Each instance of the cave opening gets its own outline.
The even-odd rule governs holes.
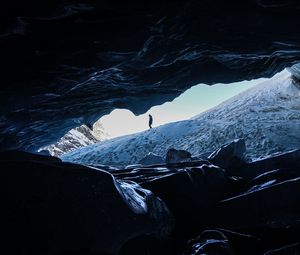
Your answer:
[[[196,85],[185,91],[173,100],[162,104],[153,106],[146,112],[137,116],[131,110],[118,108],[103,116],[97,121],[90,125],[81,125],[69,131],[57,142],[48,146],[41,148],[37,151],[47,153],[47,151],[53,156],[59,156],[72,151],[95,143],[104,141],[118,137],[138,133],[145,131],[149,128],[148,123],[149,113],[153,116],[154,120],[153,125],[154,128],[170,123],[174,122],[187,120],[195,116],[215,107],[219,104],[254,86],[267,80],[267,78],[261,78],[257,79],[228,83],[217,83],[211,86],[203,83]]]
[[[219,254],[244,255],[300,254],[300,41],[299,30],[300,0],[165,0],[161,1],[75,0],[27,1],[5,0],[1,3],[0,48],[1,64],[0,119],[0,154],[1,250],[4,254],[41,255],[89,255],[96,254],[119,255],[170,255]],[[61,149],[56,143],[56,156],[51,156],[43,147],[58,141],[65,134]],[[260,77],[268,78],[247,87],[246,81],[239,85],[246,91],[240,91],[232,82],[256,79]],[[148,127],[148,113],[153,116],[152,128]],[[226,83],[223,89],[218,88],[218,83]]]

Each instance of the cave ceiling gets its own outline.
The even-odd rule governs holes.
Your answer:
[[[153,105],[171,100],[190,87],[199,83],[206,83],[210,85],[220,82],[229,83],[235,81],[271,76],[284,68],[300,62],[300,0],[294,0],[226,0],[205,0],[117,1],[39,1],[35,0],[25,1],[6,0],[0,10],[1,17],[0,36],[1,78],[0,149],[23,149],[32,151],[57,140],[70,129],[81,124],[91,124],[105,114],[116,108],[127,108],[140,115]]]

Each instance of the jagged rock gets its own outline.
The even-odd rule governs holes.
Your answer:
[[[300,254],[300,243],[295,243],[290,245],[274,250],[270,251],[269,251],[263,255],[295,255]]]
[[[281,168],[288,168],[300,166],[300,149],[296,150],[294,150],[284,153],[277,154],[273,155],[248,163],[239,171],[239,175],[247,179],[251,179],[269,171]]]
[[[299,184],[300,186],[300,177],[274,184],[263,186],[261,188],[246,192],[237,196],[221,201],[209,217],[206,222],[209,226],[213,226],[223,228],[234,230],[253,228],[274,228],[283,229],[298,226],[300,207],[299,203],[300,195]]]
[[[184,253],[184,255],[200,255],[204,254],[209,255],[233,255],[234,253],[231,248],[228,240],[225,235],[224,236],[221,232],[214,230],[208,230],[203,232],[202,232],[200,236],[195,239],[189,241],[187,250]]]
[[[277,169],[262,174],[249,181],[246,185],[246,189],[248,193],[249,192],[262,189],[267,187],[278,183],[300,177],[300,172],[299,167],[293,167],[291,168]]]
[[[219,201],[229,196],[231,192],[230,182],[229,181],[224,170],[215,166],[203,164],[196,167],[184,167],[182,163],[178,169],[174,169],[173,173],[168,172],[160,178],[153,179],[149,181],[144,181],[141,185],[147,189],[151,190],[155,194],[164,200],[174,215],[176,223],[176,227],[177,231],[182,232],[193,230],[197,226],[203,227],[206,221],[206,210],[214,205]]]
[[[151,152],[149,153],[142,159],[138,162],[139,164],[146,165],[150,165],[164,163],[165,161],[162,157]]]
[[[191,153],[187,152],[189,151],[181,150],[177,150],[173,148],[170,148],[167,152],[165,162],[168,164],[176,163],[185,162],[191,161],[192,159]]]
[[[82,250],[98,253],[116,253],[126,241],[137,236],[145,234],[154,234],[162,237],[167,235],[170,231],[173,223],[172,216],[165,204],[150,191],[142,188],[136,184],[117,180],[110,174],[104,171],[73,164],[61,162],[52,157],[16,152],[0,153],[1,172],[0,170],[1,222],[2,250],[10,250],[12,254],[50,254],[61,254],[69,250],[74,252]]]
[[[221,168],[233,170],[231,169],[236,168],[240,168],[244,163],[244,156],[246,149],[245,143],[244,139],[237,139],[232,142],[228,144],[224,145],[214,152],[208,157],[208,160],[214,164],[221,167]]]

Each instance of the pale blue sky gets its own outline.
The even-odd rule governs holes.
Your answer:
[[[168,102],[161,105],[152,107],[148,112],[142,115],[136,116],[130,111],[125,109],[116,109],[109,114],[102,117],[101,121],[106,131],[113,137],[135,133],[148,129],[148,114],[150,113],[153,117],[153,127],[176,121],[188,119],[215,106],[249,88],[260,83],[266,79],[262,78],[256,80],[237,82],[229,84],[216,84],[212,86],[201,84],[194,86],[186,91],[171,102]]]

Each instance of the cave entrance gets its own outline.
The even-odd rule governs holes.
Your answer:
[[[144,114],[136,116],[130,110],[124,109],[115,109],[110,114],[103,116],[96,122],[92,126],[88,127],[85,125],[80,126],[71,130],[66,134],[56,143],[40,149],[40,151],[48,150],[52,156],[59,156],[85,146],[99,142],[122,136],[142,132],[148,129],[148,116],[150,113],[153,117],[153,127],[155,128],[168,123],[186,120],[191,118],[216,106],[226,100],[266,80],[265,78],[255,79],[256,80],[236,82],[229,84],[225,84],[219,83],[212,86],[204,84],[199,84],[192,87],[170,102],[155,106],[150,109]]]

